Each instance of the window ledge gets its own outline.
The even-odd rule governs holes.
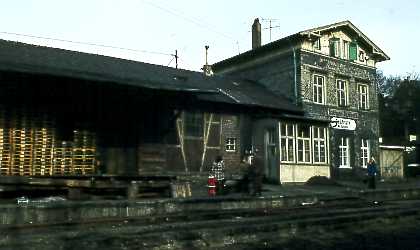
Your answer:
[[[340,166],[337,168],[344,169],[352,169],[352,167],[346,166]]]

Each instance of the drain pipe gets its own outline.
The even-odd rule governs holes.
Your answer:
[[[292,49],[293,54],[294,72],[294,87],[295,103],[296,105],[298,104],[298,100],[297,83],[297,69],[296,54],[296,50],[289,38],[287,38],[287,40],[289,44]]]
[[[298,100],[297,85],[297,70],[296,55],[296,51],[294,46],[292,46],[293,53],[294,69],[294,90],[295,98],[295,102],[296,106],[298,104]]]

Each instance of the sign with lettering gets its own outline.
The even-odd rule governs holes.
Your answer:
[[[356,128],[356,123],[354,120],[350,119],[340,118],[336,117],[332,117],[331,119],[330,126],[335,129],[351,130],[355,130]]]

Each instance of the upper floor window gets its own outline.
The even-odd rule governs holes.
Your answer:
[[[311,159],[310,158],[311,153],[310,136],[310,127],[311,126],[302,124],[297,126],[297,158],[298,162],[303,163],[310,163]]]
[[[340,39],[336,38],[332,38],[329,43],[330,47],[330,56],[339,57],[340,57],[340,49],[341,51],[340,43]]]
[[[343,39],[343,59],[349,59],[349,43],[348,41],[344,41]]]
[[[281,149],[281,161],[286,162],[294,162],[295,156],[295,135],[294,126],[293,124],[285,123],[281,123],[280,130],[280,135],[281,141],[280,139]]]
[[[325,102],[325,95],[324,91],[325,81],[325,77],[320,75],[314,75],[313,78],[313,100],[315,103],[324,104]]]
[[[312,44],[314,49],[317,50],[321,50],[321,42],[320,38],[318,38],[314,40]]]
[[[365,53],[362,51],[360,51],[359,54],[359,60],[360,62],[364,62],[365,60]]]
[[[313,127],[313,155],[314,163],[326,163],[326,129],[322,127]]]
[[[370,157],[370,149],[369,140],[365,139],[361,139],[361,163],[362,167],[367,167],[367,164]]]
[[[367,110],[369,107],[368,88],[368,86],[363,84],[361,84],[358,86],[359,98],[359,109],[362,109]]]
[[[187,112],[185,113],[184,114],[184,127],[185,135],[188,136],[198,137],[202,137],[204,132],[203,128],[204,124],[204,117],[203,113],[199,112]]]
[[[340,79],[336,81],[337,85],[337,102],[338,106],[347,106],[347,95],[348,97],[347,90],[347,82],[344,80],[340,80]]]

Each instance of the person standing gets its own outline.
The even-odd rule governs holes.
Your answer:
[[[377,188],[376,187],[376,181],[377,169],[375,160],[372,156],[367,165],[368,185],[368,188],[373,189]]]
[[[263,170],[263,160],[258,149],[255,149],[254,154],[252,158],[250,169],[250,175],[249,179],[251,186],[250,190],[249,190],[251,195],[254,196],[260,196],[262,191]]]
[[[224,173],[225,169],[224,162],[222,156],[217,156],[211,167],[210,174],[213,175],[216,181],[216,195],[220,195],[223,194],[224,185],[225,181],[225,177]]]

